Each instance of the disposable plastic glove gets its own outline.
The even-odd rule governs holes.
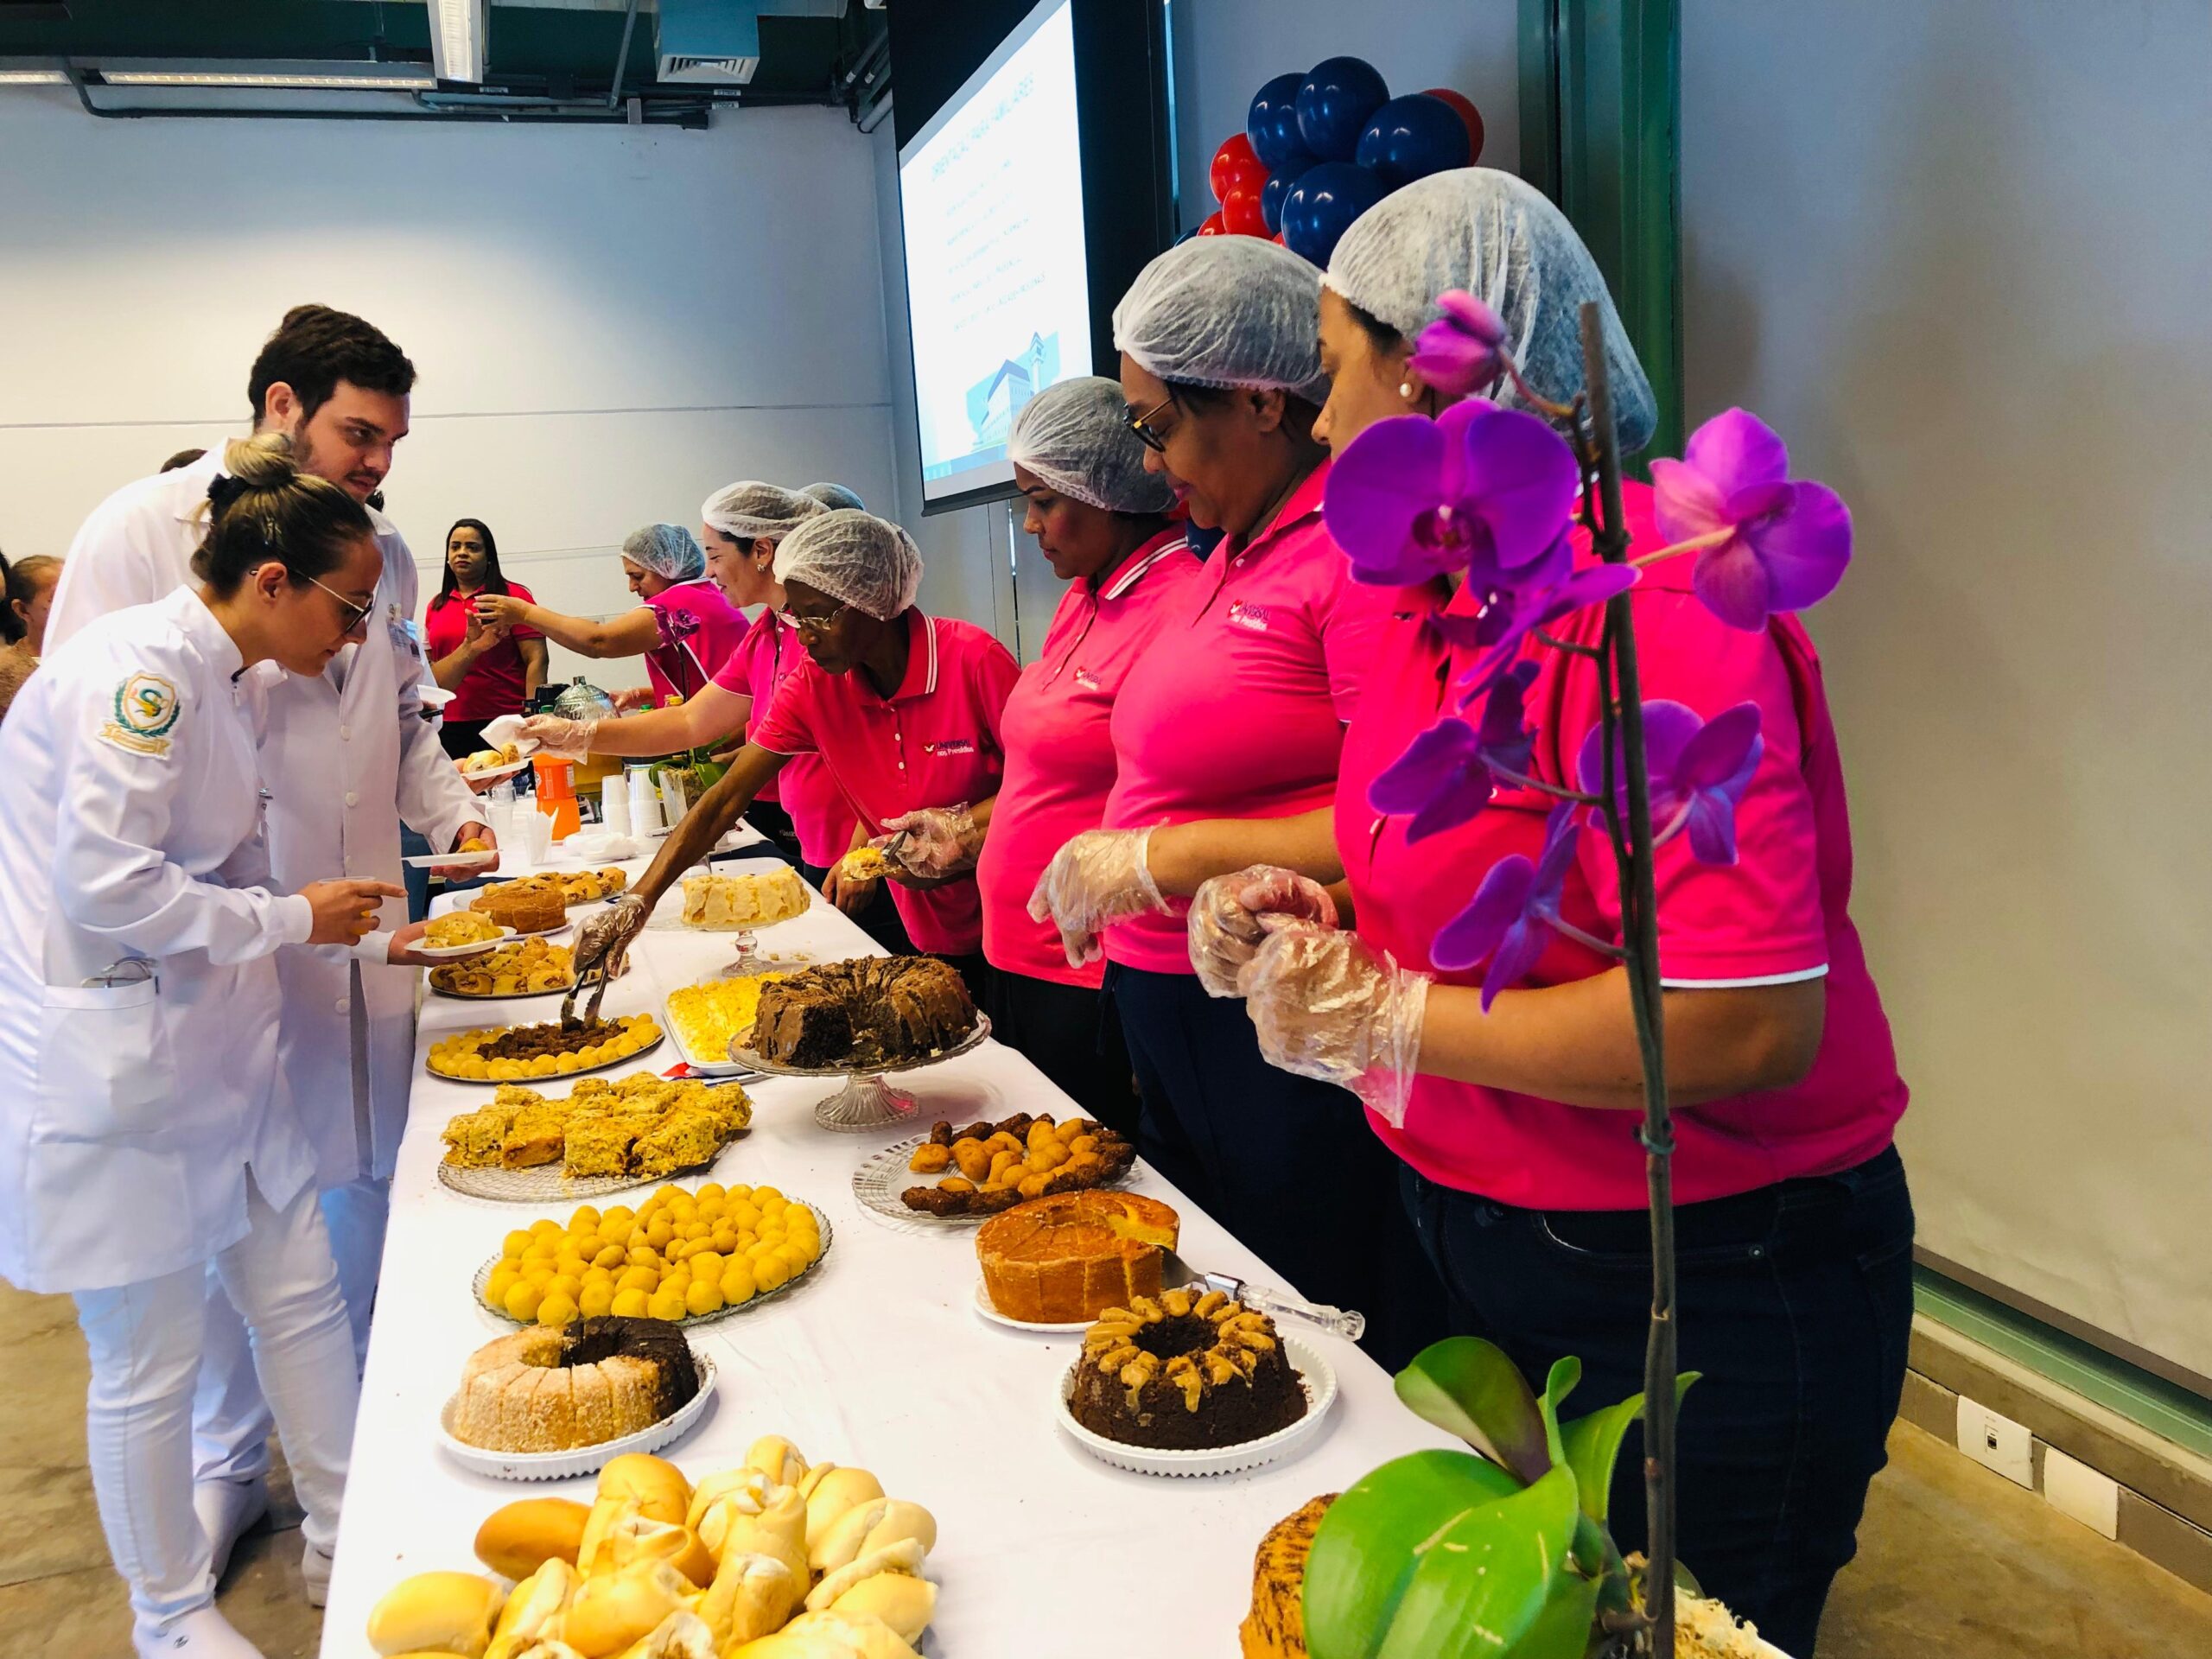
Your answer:
[[[622,973],[628,947],[649,920],[652,908],[635,892],[623,893],[583,923],[578,930],[573,955],[575,978],[572,990],[562,1007],[564,1020],[572,1010],[576,995],[585,988],[588,974],[597,970],[598,977],[587,1009],[587,1017],[595,1017],[607,983]]]
[[[1041,874],[1027,908],[1033,921],[1052,920],[1058,929],[1068,961],[1073,966],[1085,966],[1103,954],[1097,933],[1107,922],[1148,912],[1168,912],[1170,908],[1147,869],[1147,851],[1152,828],[1139,830],[1101,830],[1081,832],[1064,844]]]
[[[1418,1058],[1429,978],[1402,969],[1388,952],[1378,952],[1351,933],[1294,923],[1273,931],[1237,978],[1265,1059],[1281,1069],[1347,1088],[1393,1127],[1402,1126]]]
[[[535,741],[543,751],[551,755],[582,758],[589,753],[591,742],[598,724],[598,721],[581,721],[556,715],[534,715],[523,721],[519,736]]]
[[[966,803],[950,807],[921,809],[883,819],[884,828],[894,833],[875,838],[870,844],[886,850],[890,857],[915,876],[942,879],[974,869],[984,837],[984,830],[977,826]]]
[[[1272,931],[1269,918],[1312,923],[1325,929],[1338,926],[1338,912],[1333,900],[1322,885],[1287,869],[1268,865],[1256,865],[1205,881],[1192,899],[1187,918],[1190,957],[1198,980],[1212,997],[1238,996],[1237,975]]]

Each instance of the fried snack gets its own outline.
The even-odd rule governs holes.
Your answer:
[[[454,911],[429,922],[425,931],[425,941],[432,949],[448,949],[495,940],[500,937],[500,925],[484,914],[471,911]]]
[[[1051,1116],[1021,1113],[995,1123],[981,1122],[963,1126],[938,1122],[908,1162],[916,1174],[955,1170],[933,1187],[918,1185],[905,1189],[900,1198],[906,1208],[938,1217],[997,1214],[1024,1200],[1109,1185],[1125,1175],[1135,1159],[1135,1147],[1120,1135],[1084,1117],[1057,1123]]]
[[[433,1044],[427,1064],[433,1074],[464,1081],[514,1081],[556,1077],[618,1061],[640,1052],[659,1039],[659,1027],[649,1013],[578,1027],[577,1041],[571,1046],[552,1034],[560,1028],[551,1026],[471,1030]],[[525,1058],[519,1051],[526,1047],[531,1051]]]
[[[566,989],[575,978],[571,951],[536,937],[514,940],[484,956],[432,969],[429,977],[434,988],[457,996],[493,998]]]

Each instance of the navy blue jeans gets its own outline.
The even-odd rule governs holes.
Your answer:
[[[1680,1557],[1704,1586],[1796,1659],[1810,1659],[1829,1583],[1852,1556],[1867,1485],[1885,1461],[1885,1438],[1899,1403],[1911,1315],[1912,1209],[1903,1165],[1894,1147],[1840,1175],[1798,1179],[1676,1210],[1679,1366],[1704,1374],[1685,1396],[1678,1428]],[[1509,1353],[1537,1388],[1559,1357],[1578,1355],[1584,1372],[1565,1414],[1580,1415],[1641,1390],[1650,1287],[1649,1224],[1645,1211],[1524,1211],[1434,1184],[1407,1168],[1401,1179],[1407,1210],[1446,1287],[1452,1331],[1487,1338]],[[1611,1529],[1624,1552],[1642,1548],[1645,1533],[1640,1430],[1632,1430],[1618,1464],[1611,1499]]]
[[[1370,1130],[1357,1099],[1344,1090],[1276,1069],[1263,1058],[1243,1001],[1211,998],[1192,974],[1159,974],[1112,964],[1103,987],[1118,1016],[1140,1091],[1137,1145],[1141,1154],[1307,1298],[1363,1312],[1370,1324],[1362,1347],[1392,1370],[1445,1332],[1443,1294],[1394,1191],[1399,1161]]]

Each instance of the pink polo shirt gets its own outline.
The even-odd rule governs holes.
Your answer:
[[[1039,659],[1024,669],[1005,706],[1006,771],[976,875],[982,900],[983,953],[995,968],[1060,983],[1096,988],[1103,978],[1103,963],[1071,969],[1053,924],[1032,921],[1026,906],[1047,862],[1069,837],[1100,825],[1117,769],[1109,721],[1125,678],[1202,570],[1179,528],[1163,533],[1136,550],[1101,588],[1081,581],[1070,585],[1048,629]]]
[[[1014,658],[989,633],[963,620],[928,617],[917,607],[903,617],[909,632],[909,658],[904,681],[888,700],[878,696],[862,672],[828,675],[810,658],[786,678],[766,716],[755,725],[750,741],[779,754],[818,754],[871,836],[884,833],[884,820],[917,808],[977,802],[997,792],[1003,766],[1002,710],[1019,671]],[[919,891],[892,882],[891,894],[913,944],[925,952],[974,953],[982,943],[981,900],[972,875]]]
[[[1748,699],[1761,705],[1764,752],[1738,812],[1738,862],[1731,868],[1698,864],[1682,836],[1660,849],[1656,869],[1662,975],[1670,987],[1714,988],[1776,983],[1826,975],[1827,1014],[1814,1068],[1797,1086],[1676,1109],[1675,1196],[1689,1203],[1853,1166],[1884,1149],[1906,1103],[1886,1020],[1848,912],[1852,854],[1842,773],[1815,652],[1798,620],[1783,616],[1756,634],[1722,626],[1694,598],[1687,556],[1648,569],[1634,601],[1643,696],[1682,702],[1707,718]],[[1471,823],[1408,848],[1402,818],[1379,817],[1365,800],[1370,782],[1446,709],[1446,686],[1470,664],[1413,617],[1392,624],[1344,742],[1334,821],[1363,938],[1432,975],[1428,943],[1506,854],[1538,855],[1550,800],[1529,790],[1504,790]],[[1436,1182],[1527,1208],[1639,1210],[1647,1203],[1638,1112],[1585,1108],[1422,1076],[1401,1130],[1369,1114],[1371,1126],[1399,1155]],[[1569,780],[1584,735],[1598,720],[1594,667],[1532,642],[1525,653],[1543,665],[1527,701],[1537,739],[1533,775],[1556,785]],[[1618,938],[1618,888],[1610,849],[1586,831],[1562,895],[1563,918],[1600,938]],[[1547,987],[1593,976],[1616,964],[1556,935],[1525,984]],[[1637,548],[1659,546],[1647,486],[1629,486],[1629,521]],[[1554,626],[1556,637],[1595,645],[1603,612],[1589,609]],[[1480,969],[1436,976],[1447,984],[1479,984]],[[1592,557],[1578,531],[1578,561]]]
[[[1390,615],[1413,602],[1405,591],[1361,586],[1321,521],[1321,505],[1328,468],[1325,462],[1298,486],[1268,531],[1245,545],[1224,540],[1194,580],[1179,587],[1150,648],[1129,670],[1109,721],[1118,772],[1103,818],[1106,828],[1135,828],[1216,817],[1256,818],[1295,816],[1328,804],[1333,793],[1343,734]],[[1149,913],[1114,925],[1104,934],[1109,961],[1160,973],[1190,973],[1184,901],[1176,899],[1173,915]]]
[[[818,755],[796,755],[755,798],[780,803],[791,817],[804,861],[820,868],[835,864],[849,848],[857,817]],[[773,610],[764,607],[740,644],[713,677],[715,685],[752,700],[745,727],[748,740],[761,722],[782,684],[809,660],[796,632],[781,622]]]
[[[659,633],[659,641],[645,653],[649,678],[659,697],[694,696],[709,682],[742,639],[749,624],[710,578],[676,584],[643,601],[654,613]]]

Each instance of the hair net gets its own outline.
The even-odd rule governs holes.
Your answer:
[[[825,507],[832,510],[847,509],[866,511],[866,503],[857,493],[841,484],[828,481],[808,484],[798,493],[814,499]]]
[[[695,580],[705,574],[704,553],[689,530],[675,524],[655,524],[633,531],[623,543],[622,556],[646,570],[674,583]]]
[[[1529,385],[1551,402],[1567,403],[1586,385],[1579,314],[1585,301],[1600,303],[1616,432],[1622,451],[1631,454],[1649,442],[1657,422],[1655,399],[1593,258],[1564,215],[1540,192],[1517,177],[1490,168],[1471,168],[1433,175],[1390,194],[1355,221],[1336,245],[1324,282],[1340,296],[1410,340],[1438,316],[1437,296],[1453,289],[1466,290],[1491,307],[1505,322],[1507,345]],[[1509,380],[1492,394],[1508,407],[1526,404]]]
[[[1015,416],[1008,440],[1008,457],[1059,493],[1107,511],[1130,513],[1163,514],[1173,503],[1173,493],[1165,477],[1145,471],[1146,448],[1128,424],[1128,411],[1118,384],[1100,377],[1082,377],[1054,384],[1028,401]]]
[[[807,519],[778,545],[772,571],[779,583],[798,580],[879,620],[893,619],[914,604],[922,575],[922,560],[912,537],[900,527],[857,509],[825,511]]]
[[[805,494],[754,480],[730,484],[707,499],[701,509],[702,522],[725,535],[745,540],[765,538],[778,543],[800,521],[823,511],[823,504]]]
[[[1318,404],[1326,400],[1330,383],[1320,369],[1317,341],[1319,274],[1313,265],[1282,246],[1247,236],[1199,237],[1173,247],[1147,264],[1113,312],[1114,345],[1162,380],[1217,388],[1281,389]]]

